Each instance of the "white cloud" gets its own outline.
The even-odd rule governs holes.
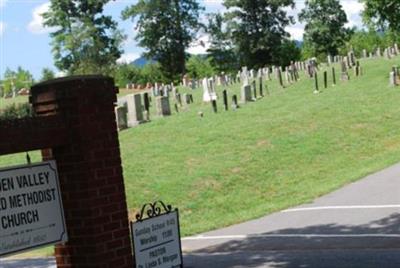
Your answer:
[[[188,53],[197,55],[198,54],[206,54],[207,52],[207,50],[210,46],[209,35],[204,35],[194,40],[196,41],[192,42],[190,46],[187,50]]]
[[[345,26],[348,27],[352,27],[356,26],[360,28],[361,26],[362,28],[362,22],[361,13],[364,9],[364,4],[359,2],[358,0],[348,0],[344,1],[342,0],[341,3],[342,6],[344,11],[345,11],[347,16],[348,22]]]
[[[121,56],[117,61],[117,63],[121,64],[125,63],[129,63],[135,60],[141,56],[137,53],[126,53],[122,55]]]
[[[50,6],[50,2],[47,2],[43,4],[34,8],[32,12],[32,19],[28,25],[27,27],[30,32],[34,34],[43,34],[48,33],[54,30],[53,28],[49,27],[44,27],[43,24],[44,18],[40,15],[48,11]]]
[[[341,0],[340,2],[347,16],[348,22],[344,26],[350,28],[355,26],[361,28],[362,26],[362,21],[360,13],[364,10],[364,4],[359,2],[358,0]],[[291,38],[297,40],[302,40],[303,38],[304,28],[305,24],[298,22],[298,16],[299,12],[305,7],[305,0],[295,0],[296,5],[294,9],[288,7],[284,9],[287,13],[289,15],[294,17],[296,21],[295,25],[288,26],[285,30],[291,34]]]
[[[209,7],[223,7],[222,2],[223,4],[223,0],[203,0],[202,3],[204,6]]]
[[[4,22],[0,21],[0,37],[2,37],[5,30],[6,26]]]
[[[286,27],[285,31],[286,30],[291,36],[291,39],[296,40],[303,40],[304,28],[304,26],[299,24],[300,25],[295,25],[291,27]]]
[[[64,77],[67,76],[67,72],[65,71],[58,71],[57,73],[56,71],[55,77],[58,78]]]
[[[9,0],[0,0],[0,8],[2,8],[7,4],[5,3]]]

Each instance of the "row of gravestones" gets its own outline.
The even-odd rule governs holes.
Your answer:
[[[290,65],[284,68],[275,66],[249,70],[245,67],[234,76],[230,76],[223,74],[209,78],[202,79],[201,82],[203,89],[203,102],[211,102],[214,112],[217,112],[217,94],[215,88],[216,85],[227,86],[238,82],[242,82],[241,93],[241,102],[244,103],[257,100],[257,95],[256,79],[259,79],[259,95],[264,97],[263,88],[263,80],[271,80],[271,74],[274,73],[281,87],[285,87],[283,76],[287,85],[298,81],[299,77],[299,71],[304,71],[310,78],[314,77],[315,81],[314,93],[320,93],[317,74],[319,70],[317,62],[315,58],[306,61],[291,62]],[[143,94],[132,94],[125,97],[126,99],[125,103],[116,107],[117,121],[119,129],[135,126],[143,122],[149,121],[149,104],[151,100],[147,92]],[[175,111],[179,112],[179,106],[182,107],[182,97],[177,91],[173,84],[169,85],[160,85],[156,83],[151,89],[152,96],[156,101],[157,112],[158,116],[163,116],[170,115],[171,111],[169,101],[169,91],[175,98]],[[357,60],[353,51],[349,51],[346,56],[328,56],[328,66],[333,63],[340,63],[341,67],[340,80],[350,80],[348,70],[353,68],[355,77],[362,75],[362,68]],[[193,88],[197,88],[200,82],[194,79],[191,80],[185,75],[181,85]],[[396,66],[390,74],[390,81],[391,85],[395,85],[399,84],[399,70]],[[397,43],[393,46],[385,49],[386,58],[390,58],[399,54]],[[192,94],[183,94],[183,103],[187,105],[193,101]],[[225,110],[229,109],[228,108],[227,90],[223,90],[223,97]],[[236,95],[232,95],[232,108],[235,109],[239,107]],[[336,72],[334,67],[332,67],[332,84],[336,85]],[[324,81],[324,88],[327,88],[328,72],[324,71],[323,75]],[[380,57],[380,47],[376,51],[376,55]],[[143,95],[143,100],[144,106],[140,103]]]
[[[177,112],[179,108],[193,103],[193,98],[192,94],[188,94],[186,93],[182,95],[174,88],[173,93],[166,88],[165,91],[168,92],[155,96],[150,96],[149,92],[145,92],[136,94],[129,94],[123,97],[119,98],[115,110],[117,126],[118,130],[122,130],[127,128],[134,127],[142,123],[149,122],[150,120],[150,111],[151,103],[155,100],[156,110],[156,116],[162,117],[171,115],[170,95],[173,94],[175,101],[175,108]]]

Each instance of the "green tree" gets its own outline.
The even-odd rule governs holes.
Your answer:
[[[189,46],[195,37],[197,30],[202,26],[199,21],[199,17],[200,13],[203,8],[194,0],[139,0],[138,3],[126,8],[122,13],[123,19],[128,19],[137,20],[136,24],[136,28],[138,32],[135,38],[140,46],[146,49],[144,54],[146,58],[153,59],[160,63],[163,72],[165,77],[170,80],[179,80],[186,70],[185,65],[186,55],[185,51]]]
[[[118,64],[114,71],[114,75],[113,76],[117,85],[117,86],[122,87],[122,88],[126,86],[126,84],[132,82],[132,83],[136,83],[140,80],[141,76],[140,69],[135,66],[131,64],[125,63],[121,64]]]
[[[141,84],[145,84],[148,82],[154,83],[157,82],[162,82],[166,83],[169,80],[165,77],[161,67],[160,63],[156,62],[157,63],[151,63],[144,65],[141,69],[141,78],[142,76]]]
[[[262,67],[267,63],[274,64],[279,64],[280,51],[282,43],[289,35],[283,28],[294,22],[292,17],[288,16],[284,8],[290,7],[294,7],[294,0],[275,0],[271,1],[261,0],[224,0],[223,5],[229,10],[225,14],[225,18],[228,27],[232,34],[232,39],[238,52],[237,56],[240,58],[240,64],[253,68]]]
[[[231,32],[227,28],[224,22],[223,15],[218,13],[214,14],[208,14],[208,20],[209,22],[207,26],[206,31],[210,37],[210,47],[207,51],[210,59],[210,63],[217,73],[225,72],[226,73],[232,72],[240,68],[238,59],[235,52],[235,48],[231,36]]]
[[[104,6],[111,0],[51,0],[49,11],[42,14],[44,21],[44,25],[48,27],[54,27],[55,31],[50,34],[52,41],[52,50],[56,67],[71,74],[89,74],[96,73],[109,74],[116,65],[116,60],[121,56],[122,50],[120,49],[121,43],[124,39],[124,35],[117,28],[117,23],[113,20],[111,16],[106,16],[102,14]]]
[[[393,32],[399,34],[400,32],[400,0],[360,0],[360,2],[364,3],[365,8],[362,14],[364,22],[369,26],[374,27],[383,31],[389,29]]]
[[[16,71],[11,70],[10,68],[6,68],[5,72],[3,76],[4,78],[3,82],[4,94],[8,94],[12,92],[13,89],[18,90],[22,88],[28,88],[33,84],[34,80],[32,74],[28,71],[19,66]]]
[[[280,57],[278,58],[280,59],[278,63],[281,66],[287,66],[289,65],[291,61],[297,61],[301,59],[301,50],[297,45],[295,41],[291,40],[284,40],[281,46],[279,53]]]
[[[208,58],[204,56],[196,55],[192,55],[187,62],[187,72],[191,78],[202,78],[211,76],[215,74],[215,70],[211,64],[211,60]]]
[[[40,81],[44,81],[48,80],[56,78],[55,77],[55,75],[53,71],[49,68],[43,68],[41,73],[41,77]]]
[[[306,23],[304,37],[304,42],[309,50],[310,49],[315,56],[325,59],[327,55],[337,55],[340,47],[342,47],[349,38],[349,31],[344,26],[347,21],[347,16],[338,0],[305,0],[305,8],[299,13],[299,20]]]

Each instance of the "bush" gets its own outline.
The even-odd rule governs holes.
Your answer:
[[[31,106],[28,102],[23,104],[13,104],[8,106],[2,110],[0,110],[0,121],[9,120],[20,119],[18,118],[32,117],[33,113]]]

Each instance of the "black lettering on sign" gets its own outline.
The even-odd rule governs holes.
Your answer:
[[[17,227],[23,225],[31,224],[39,221],[39,214],[37,210],[30,210],[28,211],[14,214],[2,216],[0,220],[2,229],[5,229]]]
[[[4,192],[12,190],[14,190],[14,182],[12,178],[0,178],[0,192]]]

